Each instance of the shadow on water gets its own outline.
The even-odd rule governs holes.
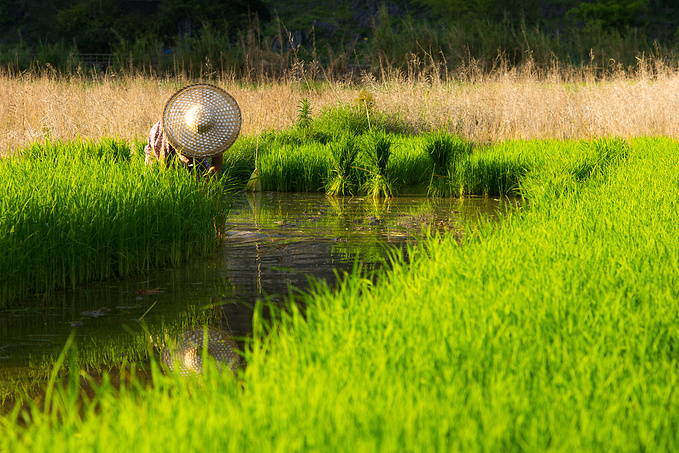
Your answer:
[[[0,312],[0,383],[30,376],[49,366],[59,353],[70,333],[75,329],[80,358],[88,365],[104,367],[123,362],[148,358],[148,337],[200,323],[216,324],[238,337],[246,337],[250,332],[254,303],[266,296],[275,302],[283,302],[291,286],[303,290],[308,288],[309,278],[322,279],[334,286],[336,271],[350,270],[357,259],[369,270],[381,266],[388,250],[395,247],[404,248],[421,236],[424,226],[462,237],[465,222],[494,221],[501,210],[516,205],[516,200],[499,200],[490,198],[434,199],[402,197],[378,201],[361,198],[332,199],[321,195],[268,193],[253,195],[238,194],[227,222],[230,227],[224,244],[214,256],[192,262],[180,268],[157,269],[139,278],[98,283],[36,301],[35,309]],[[140,317],[147,331],[141,328]]]

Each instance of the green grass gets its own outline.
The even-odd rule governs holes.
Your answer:
[[[0,308],[35,293],[48,294],[56,290],[74,287],[85,282],[135,274],[163,265],[177,265],[192,257],[213,251],[218,241],[228,209],[225,186],[221,184],[207,184],[188,172],[146,167],[141,157],[131,155],[129,144],[113,140],[105,140],[99,143],[81,142],[34,144],[19,153],[0,162],[0,273]]]
[[[330,173],[325,186],[326,193],[331,196],[350,196],[356,194],[356,190],[358,185],[358,178],[356,164],[359,150],[355,141],[351,135],[344,135],[335,143],[330,145],[332,161]]]
[[[402,194],[419,194],[437,197],[475,195],[498,196],[519,196],[522,182],[535,169],[561,172],[561,177],[574,181],[587,178],[617,159],[624,158],[628,146],[623,140],[614,138],[570,141],[515,140],[486,145],[468,142],[444,131],[434,131],[420,135],[410,135],[394,125],[396,120],[373,112],[371,122],[359,108],[343,107],[325,110],[319,117],[281,132],[267,132],[258,137],[241,139],[226,160],[229,173],[243,185],[254,171],[255,150],[258,155],[258,170],[262,191],[323,192],[330,195],[391,196]],[[382,146],[381,157],[376,151]]]
[[[259,158],[258,166],[262,190],[267,191],[292,192],[317,192],[321,190],[329,172],[330,164],[330,157],[324,146],[315,143],[298,146],[284,145],[269,150]]]
[[[319,283],[307,298],[304,314],[292,308],[276,317],[268,329],[259,316],[254,319],[255,336],[246,353],[247,365],[237,378],[210,376],[199,386],[155,374],[153,389],[132,384],[117,392],[105,381],[92,402],[74,408],[74,389],[53,392],[53,410],[44,413],[36,406],[26,426],[17,425],[19,410],[0,419],[0,450],[17,451],[345,451],[348,445],[360,451],[676,451],[679,446],[679,370],[677,352],[679,345],[679,225],[676,221],[679,196],[679,145],[674,139],[646,138],[623,142],[551,142],[531,144],[537,158],[526,154],[527,174],[518,188],[526,197],[526,208],[505,217],[500,227],[480,226],[460,245],[451,237],[433,237],[410,251],[410,261],[397,263],[375,281],[363,278],[361,271],[348,275],[335,293]]]
[[[370,141],[366,147],[367,159],[373,170],[367,170],[368,176],[362,187],[362,191],[369,197],[378,198],[383,197],[387,198],[392,196],[395,191],[393,180],[388,169],[389,159],[392,153],[391,148],[391,141],[388,135],[382,132],[377,132],[372,134]]]

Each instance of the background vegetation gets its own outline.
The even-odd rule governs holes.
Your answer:
[[[652,55],[675,62],[677,57],[677,29],[679,9],[671,0],[510,0],[443,1],[439,0],[392,0],[387,2],[242,0],[225,2],[173,0],[154,1],[90,0],[7,0],[0,11],[0,65],[13,71],[57,69],[61,70],[131,68],[158,74],[189,73],[192,77],[227,72],[238,76],[259,79],[294,72],[319,77],[355,76],[365,72],[381,76],[386,68],[413,72],[436,66],[439,77],[473,64],[486,72],[501,64],[513,67],[526,64],[545,69],[555,64],[598,67],[602,73],[634,65],[639,55]]]
[[[515,139],[575,139],[612,136],[633,137],[645,135],[679,137],[679,94],[676,70],[661,59],[638,59],[634,72],[614,72],[601,80],[594,70],[572,68],[568,71],[557,68],[540,76],[528,68],[517,68],[506,71],[501,68],[486,74],[469,67],[464,80],[440,81],[423,74],[413,77],[395,73],[384,81],[368,77],[359,85],[338,80],[321,82],[289,76],[274,82],[251,84],[224,75],[210,80],[231,93],[239,103],[243,117],[241,136],[254,150],[259,134],[287,131],[298,123],[302,100],[307,99],[309,118],[319,126],[325,111],[341,108],[357,108],[367,94],[374,103],[374,110],[385,117],[401,129],[413,134],[421,134],[436,130],[446,130],[468,141],[481,145]],[[160,79],[139,74],[111,73],[91,78],[76,74],[72,75],[22,73],[0,77],[0,156],[48,138],[66,141],[82,139],[99,140],[115,137],[134,142],[147,140],[149,130],[160,117],[167,99],[177,90],[192,80],[182,76]],[[234,150],[240,148],[240,138]]]

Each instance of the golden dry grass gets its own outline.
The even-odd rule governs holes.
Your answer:
[[[312,84],[292,79],[263,84],[245,84],[228,78],[214,82],[229,91],[238,101],[243,115],[243,134],[252,135],[268,129],[281,129],[291,126],[296,121],[301,98],[308,98],[314,115],[332,105],[352,103],[361,89],[367,89],[375,99],[375,107],[380,111],[397,116],[415,132],[441,128],[448,128],[471,140],[485,142],[519,138],[585,138],[599,136],[618,136],[625,137],[651,135],[679,136],[679,76],[676,70],[667,69],[661,73],[613,76],[601,82],[584,76],[578,81],[564,82],[561,76],[538,76],[515,71],[449,82],[429,81],[423,77],[412,81],[396,74],[380,83],[368,77],[359,85],[339,82]],[[174,91],[189,82],[185,80],[161,80],[143,76],[105,76],[95,80],[73,77],[25,75],[21,76],[1,75],[0,80],[0,155],[47,136],[58,139],[117,137],[144,139],[153,123],[159,119],[165,102]]]

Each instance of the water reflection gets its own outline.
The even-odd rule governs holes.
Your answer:
[[[306,290],[310,277],[324,280],[333,285],[336,271],[349,270],[358,258],[368,270],[378,265],[392,247],[402,247],[419,238],[424,225],[462,237],[464,223],[472,221],[492,221],[502,209],[513,206],[517,201],[487,198],[447,199],[402,198],[378,201],[361,198],[331,199],[323,195],[260,193],[253,196],[237,195],[228,223],[231,227],[222,247],[214,256],[192,262],[178,269],[157,269],[142,277],[94,284],[35,301],[36,309],[0,312],[0,380],[4,371],[16,374],[18,369],[31,370],[43,366],[59,353],[69,333],[76,328],[81,360],[103,364],[126,358],[134,360],[148,352],[148,334],[164,334],[200,324],[212,324],[237,336],[247,336],[250,331],[254,303],[266,295],[279,302],[287,296],[290,286]],[[139,319],[143,320],[147,332],[140,326]]]
[[[240,362],[240,356],[237,352],[238,346],[229,333],[212,326],[187,329],[172,337],[167,336],[163,338],[155,337],[150,338],[160,350],[160,358],[169,371],[178,373],[183,377],[188,377],[192,375],[202,375],[204,370],[204,357],[209,360],[220,373],[227,370],[235,374]]]

